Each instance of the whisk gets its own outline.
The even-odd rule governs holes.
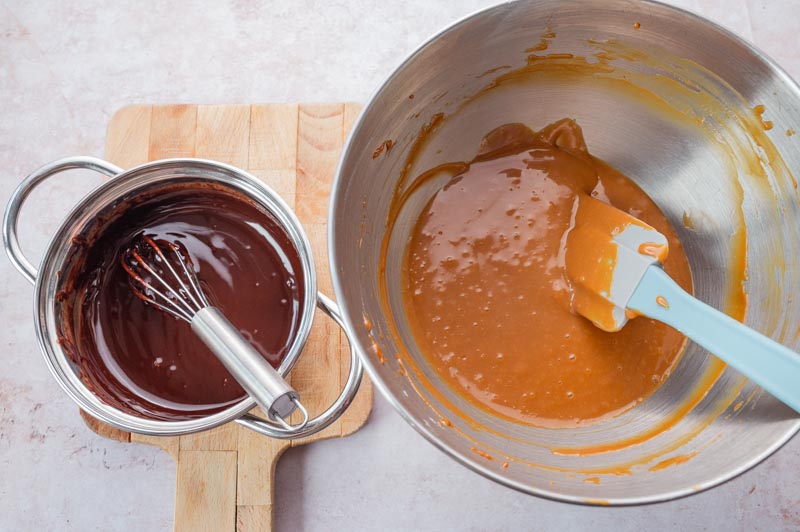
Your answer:
[[[129,284],[134,295],[155,308],[190,324],[193,331],[218,358],[241,386],[250,394],[269,417],[288,429],[302,428],[308,421],[308,414],[299,399],[299,395],[252,346],[218,308],[211,305],[202,289],[190,258],[177,244],[166,240],[142,236],[121,255],[120,263],[129,276]],[[296,408],[302,413],[303,419],[299,425],[291,425],[285,420]]]

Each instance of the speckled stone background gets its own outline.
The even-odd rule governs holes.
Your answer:
[[[27,172],[57,157],[79,154],[102,155],[106,123],[117,109],[131,103],[222,103],[304,101],[364,101],[403,56],[443,26],[494,1],[489,0],[323,1],[107,1],[8,0],[0,2],[0,204],[4,205],[12,189]],[[525,496],[495,484],[454,463],[417,434],[378,396],[368,425],[354,436],[290,450],[278,464],[275,526],[280,530],[605,530],[800,530],[800,440],[795,439],[759,467],[714,490],[681,500],[647,507],[616,509],[576,507]],[[153,447],[122,444],[97,437],[84,426],[74,405],[53,380],[39,354],[32,325],[31,288],[2,255],[0,265],[0,530],[169,530],[172,526],[175,467],[170,457]],[[800,79],[800,48],[798,40],[799,0],[672,0],[674,4],[693,10],[732,29],[776,59],[796,79]],[[76,199],[99,179],[92,174],[67,174],[33,194],[22,221],[25,250],[37,260],[52,230]]]

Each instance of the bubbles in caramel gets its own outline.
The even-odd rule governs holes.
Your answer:
[[[485,137],[472,161],[444,165],[454,176],[432,197],[415,224],[405,252],[403,268],[403,299],[410,326],[422,353],[443,380],[470,401],[509,420],[547,427],[566,427],[593,423],[621,413],[644,400],[666,379],[683,351],[686,337],[669,327],[644,317],[629,322],[621,332],[605,333],[571,309],[572,288],[564,270],[566,236],[573,222],[576,196],[585,194],[609,203],[649,224],[667,237],[670,251],[663,268],[685,289],[691,291],[691,276],[686,255],[672,227],[653,201],[630,179],[589,154],[579,125],[567,118],[536,132],[521,124],[510,124],[494,130]],[[419,177],[441,175],[441,166]]]

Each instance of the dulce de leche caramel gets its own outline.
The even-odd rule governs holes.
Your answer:
[[[448,172],[453,176],[429,201],[411,233],[403,263],[403,299],[411,329],[423,354],[442,379],[472,403],[514,421],[549,427],[564,427],[592,423],[620,413],[643,401],[664,381],[682,353],[686,337],[668,326],[644,317],[629,322],[620,332],[606,333],[572,311],[573,289],[565,272],[568,231],[574,222],[576,198],[585,194],[610,204],[649,224],[667,237],[670,251],[663,268],[685,289],[691,290],[691,276],[686,255],[672,227],[653,201],[631,180],[589,154],[579,127],[573,120],[561,120],[536,133],[522,124],[509,124],[492,131],[483,140],[475,158],[467,163],[451,163],[428,171],[418,180]]]
[[[120,263],[121,254],[141,235],[172,241],[187,252],[209,302],[219,308],[261,354],[276,368],[287,352],[297,332],[304,290],[300,259],[288,236],[270,215],[239,194],[229,190],[204,186],[177,186],[123,207],[121,213],[115,213],[91,242],[81,243],[86,249],[81,265],[73,270],[60,297],[64,327],[60,341],[80,369],[82,380],[105,402],[131,414],[152,419],[183,420],[212,414],[243,400],[245,392],[214,355],[193,333],[189,324],[156,309],[135,296],[129,285],[129,277]]]

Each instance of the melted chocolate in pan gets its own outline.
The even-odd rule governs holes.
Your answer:
[[[188,253],[211,305],[217,306],[271,364],[277,367],[288,351],[297,332],[304,294],[301,261],[288,236],[270,215],[236,192],[199,185],[175,187],[126,207],[100,230],[98,236],[87,244],[81,266],[72,268],[59,297],[63,322],[62,343],[80,369],[82,380],[106,402],[125,412],[150,419],[183,420],[214,414],[244,399],[245,392],[186,323],[148,305],[133,294],[119,257],[140,235],[176,242]]]

